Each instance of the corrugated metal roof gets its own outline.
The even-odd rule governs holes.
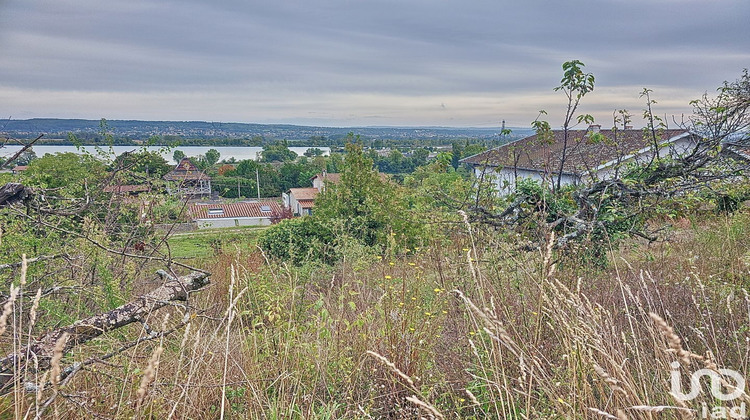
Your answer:
[[[230,203],[195,203],[190,206],[190,213],[193,219],[217,219],[221,218],[266,217],[270,217],[274,214],[281,214],[281,207],[278,201],[274,200],[262,200],[257,201]],[[262,211],[267,208],[270,211]]]

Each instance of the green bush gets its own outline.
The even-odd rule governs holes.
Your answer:
[[[312,217],[303,217],[283,220],[279,223],[268,228],[260,237],[258,241],[259,246],[272,258],[299,264],[305,261],[315,261],[332,262],[335,256],[334,237],[328,228]]]

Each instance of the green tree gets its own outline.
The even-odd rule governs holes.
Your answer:
[[[573,119],[575,116],[578,124],[584,122],[590,125],[594,120],[590,114],[575,115],[581,100],[587,93],[593,91],[595,79],[592,73],[584,73],[582,68],[585,66],[580,60],[573,60],[563,63],[563,76],[559,86],[555,87],[553,91],[562,91],[565,95],[567,99],[567,106],[563,126],[563,146],[559,163],[556,183],[552,185],[554,190],[559,190],[561,186],[563,170],[567,157],[569,138],[569,132],[573,124]]]
[[[175,163],[178,163],[187,156],[185,154],[183,151],[179,150],[175,150],[173,153],[173,161],[174,159]]]
[[[263,145],[264,140],[263,136],[258,135],[254,135],[249,141],[249,145],[251,146],[258,147]]]
[[[486,150],[487,149],[484,145],[478,144],[471,144],[465,146],[463,152],[464,157],[467,157],[475,155],[480,153]]]
[[[414,160],[418,165],[417,166],[424,164],[429,156],[430,153],[428,149],[423,148],[419,148],[415,150],[414,149],[412,156]]]
[[[105,163],[90,155],[68,152],[64,153],[48,154],[31,162],[27,171],[23,172],[24,182],[31,186],[49,189],[58,189],[58,195],[79,197],[83,195],[87,186],[90,188],[96,185],[105,175]]]
[[[278,141],[263,147],[263,151],[261,153],[261,160],[264,162],[281,162],[294,160],[297,158],[297,154],[289,149],[287,141]]]
[[[207,165],[210,167],[214,165],[219,161],[220,157],[220,153],[218,150],[214,149],[210,149],[205,153],[204,157]]]
[[[258,239],[258,245],[270,256],[277,259],[294,263],[299,265],[307,261],[320,261],[333,264],[336,255],[335,240],[329,225],[322,223],[320,219],[312,217],[302,217],[283,220],[267,229]]]
[[[34,160],[38,158],[38,157],[34,151],[33,148],[30,148],[25,151],[16,159],[14,164],[17,165],[28,165]]]
[[[304,156],[308,157],[312,157],[321,156],[324,154],[324,151],[319,148],[309,148],[304,152]]]
[[[340,226],[343,234],[360,241],[367,246],[379,245],[384,247],[401,246],[408,246],[414,243],[420,235],[419,225],[413,212],[409,211],[409,201],[405,193],[398,185],[383,179],[373,167],[373,162],[363,154],[361,143],[347,143],[340,183],[329,186],[318,196],[313,216],[327,226]]]
[[[452,145],[451,158],[451,164],[454,170],[457,170],[459,166],[463,153],[463,151],[460,145],[456,142],[455,141]]]
[[[127,169],[133,172],[149,175],[158,178],[160,178],[170,171],[172,168],[164,158],[157,152],[144,150],[139,152],[127,152],[117,156],[111,165],[111,169]]]
[[[225,176],[212,178],[212,185],[223,197],[232,198],[236,198],[239,184],[240,196],[249,197],[256,197],[258,192],[258,185],[257,180],[260,180],[260,193],[261,197],[279,197],[283,189],[280,184],[279,173],[272,165],[260,163],[254,160],[242,160],[237,166],[235,170],[226,172]]]
[[[337,173],[341,172],[344,164],[342,154],[338,153],[331,153],[326,161],[326,171],[330,173]]]

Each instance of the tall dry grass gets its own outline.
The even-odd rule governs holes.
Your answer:
[[[99,363],[88,364],[71,379],[37,393],[18,393],[0,397],[0,418],[32,416],[59,389],[59,394],[44,416],[64,418],[495,418],[522,419],[549,418],[701,418],[703,407],[731,407],[745,401],[722,402],[711,398],[707,385],[696,400],[681,402],[669,394],[673,362],[677,361],[685,390],[690,374],[699,369],[733,369],[747,374],[750,298],[745,290],[750,280],[750,214],[739,213],[729,217],[713,217],[675,230],[674,241],[650,245],[633,242],[611,253],[608,269],[584,266],[546,247],[536,253],[519,252],[510,238],[469,226],[456,228],[449,241],[441,241],[391,257],[351,244],[342,262],[334,267],[312,264],[296,267],[268,262],[258,250],[247,249],[218,255],[207,268],[214,273],[211,287],[193,296],[191,304],[203,310],[184,319],[184,308],[171,306],[143,321],[157,331],[181,326],[176,332],[160,339],[145,341]],[[149,330],[140,325],[133,325],[61,359],[62,369],[95,354],[106,354],[125,342],[148,336]],[[3,348],[11,334],[21,342],[28,339],[12,316],[18,308],[11,302]],[[42,385],[48,380],[30,375],[27,381]]]

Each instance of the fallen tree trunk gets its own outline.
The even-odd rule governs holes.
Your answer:
[[[31,189],[19,183],[8,183],[0,187],[0,207],[12,205],[19,202],[26,202],[32,195]]]
[[[10,391],[17,379],[15,375],[24,371],[27,364],[30,372],[41,372],[49,369],[56,344],[65,334],[69,335],[63,349],[63,355],[76,346],[87,342],[103,334],[132,323],[145,320],[151,312],[165,306],[171,301],[184,301],[188,299],[188,294],[201,288],[209,283],[209,273],[194,272],[186,276],[176,279],[170,276],[161,276],[171,279],[158,288],[149,293],[140,296],[130,302],[108,312],[77,321],[70,325],[50,331],[45,334],[37,340],[29,344],[19,352],[10,354],[0,359],[0,396]]]

